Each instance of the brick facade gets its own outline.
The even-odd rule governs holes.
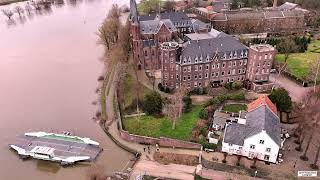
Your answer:
[[[249,48],[242,44],[238,40],[231,36],[218,31],[214,31],[210,34],[207,29],[210,28],[207,24],[195,19],[190,20],[186,15],[180,12],[155,14],[147,16],[139,16],[136,10],[135,0],[131,0],[131,12],[130,17],[134,59],[137,64],[141,69],[148,70],[154,69],[161,70],[161,82],[164,87],[177,88],[183,85],[188,88],[214,86],[219,86],[225,83],[237,81],[250,81],[250,89],[267,89],[262,87],[270,87],[269,76],[270,70],[275,53],[275,49],[269,45],[254,45]],[[189,39],[185,37],[180,39],[184,33],[193,33],[188,35]],[[269,85],[262,84],[268,82]]]

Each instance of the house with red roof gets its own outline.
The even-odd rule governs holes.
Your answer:
[[[255,158],[267,162],[276,163],[277,161],[279,150],[282,145],[280,122],[279,118],[277,115],[277,109],[276,107],[267,96],[262,96],[248,105],[248,111],[246,115],[246,124],[232,123],[228,123],[225,128],[223,141],[222,144],[222,151],[232,155],[239,155],[247,157],[252,159]]]

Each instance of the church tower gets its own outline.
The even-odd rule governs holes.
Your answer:
[[[135,0],[130,0],[130,18],[131,24],[130,29],[132,37],[133,58],[133,59],[136,64],[137,62],[138,69],[141,69],[144,63],[143,62],[143,56],[142,41],[140,31],[140,29],[139,14],[137,10],[137,5]]]

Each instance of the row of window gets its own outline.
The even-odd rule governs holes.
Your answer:
[[[267,152],[271,152],[271,148],[266,148],[265,151]],[[251,149],[255,149],[255,145],[252,145],[251,143],[250,148]],[[239,150],[242,150],[242,148],[240,145]],[[232,144],[229,144],[229,146],[232,146]],[[262,139],[263,143],[264,143],[264,142]],[[259,141],[261,142],[261,140]],[[262,143],[260,143],[260,144],[261,144]]]
[[[231,59],[246,58],[247,56],[247,52],[246,50],[244,54],[242,50],[240,57],[238,57],[236,51],[234,55],[231,55],[234,53],[231,53],[228,59],[226,53],[224,55],[222,59],[224,60]],[[202,62],[203,62],[205,59],[207,63],[208,62],[214,59],[212,58],[214,57],[210,57],[208,54],[206,57],[200,56],[196,56],[194,60],[195,63]],[[191,63],[191,59],[190,55],[187,59],[187,57],[184,57],[180,56],[180,60],[184,59],[183,60],[183,64]]]
[[[194,65],[194,71],[202,71],[202,67],[203,65]],[[227,67],[233,67],[231,66],[236,67],[237,65],[237,61],[233,61],[232,63],[231,60],[228,64],[230,65]],[[183,67],[183,72],[191,72],[191,66],[186,66],[188,67]],[[220,63],[216,63],[218,64],[212,64],[211,67],[213,69],[219,69],[220,65]],[[240,60],[239,62],[239,66],[246,65],[247,61],[245,59],[244,63],[243,60]],[[203,66],[205,66],[205,70],[209,70],[210,66],[211,65],[207,64],[205,65]],[[226,66],[226,62],[222,63],[222,68],[225,68]]]
[[[272,59],[272,54],[265,54],[264,57],[264,59],[268,59],[269,56],[269,59]],[[262,60],[262,56],[261,55],[257,58],[260,60]],[[254,55],[253,59],[256,59],[257,57],[258,56]]]

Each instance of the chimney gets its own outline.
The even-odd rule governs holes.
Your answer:
[[[276,8],[278,3],[278,0],[273,0],[273,8]]]

